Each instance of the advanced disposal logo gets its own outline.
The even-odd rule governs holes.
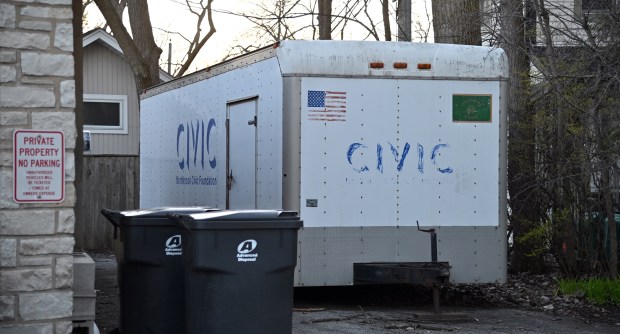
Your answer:
[[[252,239],[247,240],[243,241],[238,245],[237,250],[237,256],[238,262],[257,262],[258,254],[254,252],[257,247],[257,241]]]
[[[182,255],[181,239],[181,235],[174,235],[172,236],[166,240],[165,245],[165,255],[168,256],[178,256]]]

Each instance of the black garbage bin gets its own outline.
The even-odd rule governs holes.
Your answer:
[[[186,319],[187,333],[229,334],[234,333],[264,333],[275,334],[292,332],[292,316],[294,273],[297,257],[297,234],[302,222],[296,212],[268,210],[247,210],[243,211],[223,211],[210,213],[183,215],[174,215],[176,221],[185,227],[187,235],[183,256],[186,270]]]
[[[213,209],[202,207],[165,207],[144,210],[118,211],[103,209],[102,213],[120,232],[122,251],[117,257],[120,305],[119,332],[125,334],[158,334],[185,333],[184,271],[182,255],[184,248],[181,230],[173,221],[168,218],[168,213],[180,213],[187,214],[214,211]]]

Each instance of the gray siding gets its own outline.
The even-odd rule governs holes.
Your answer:
[[[139,155],[139,107],[134,78],[130,66],[121,56],[96,41],[84,48],[84,94],[126,95],[128,107],[128,134],[109,134],[91,133],[91,150],[84,155]]]

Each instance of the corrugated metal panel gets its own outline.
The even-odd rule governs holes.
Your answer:
[[[129,65],[125,60],[107,48],[98,43],[92,43],[84,49],[84,94],[126,95],[128,107],[128,134],[111,134],[91,133],[91,152],[85,152],[85,155],[139,155],[139,122],[138,101],[133,74]]]

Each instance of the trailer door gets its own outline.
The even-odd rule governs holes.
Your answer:
[[[227,209],[256,209],[256,120],[257,98],[252,98],[227,104],[227,157]]]

